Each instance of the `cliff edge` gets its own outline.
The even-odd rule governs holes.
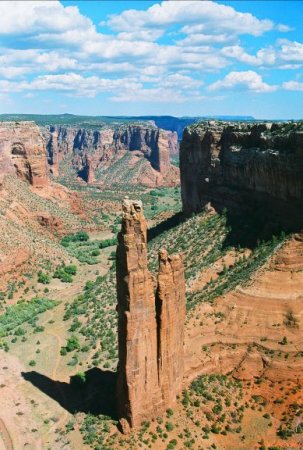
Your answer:
[[[292,216],[299,216],[303,197],[303,122],[259,123],[234,123],[207,121],[185,128],[180,148],[180,164],[182,197],[183,209],[185,213],[199,212],[210,203],[216,208],[236,208],[240,205],[254,208],[259,204],[266,205],[267,209],[272,209],[291,212]]]

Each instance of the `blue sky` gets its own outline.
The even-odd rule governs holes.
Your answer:
[[[258,118],[302,118],[303,84],[303,34],[302,27],[303,1],[159,1],[54,1],[0,1],[0,113],[67,113],[94,115],[125,115],[170,114],[178,116],[203,115],[252,115]]]

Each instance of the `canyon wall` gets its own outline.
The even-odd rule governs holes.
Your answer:
[[[233,207],[240,204],[253,206],[258,202],[265,202],[270,207],[283,205],[287,208],[292,208],[299,213],[302,204],[303,194],[303,124],[290,122],[276,123],[233,123],[209,121],[197,124],[185,129],[180,148],[180,167],[183,209],[185,213],[190,213],[200,211],[210,202],[214,207]]]
[[[46,151],[44,141],[39,129],[34,122],[2,122],[0,125],[0,180],[2,184],[4,175],[11,174],[17,174],[18,177],[28,182],[35,187],[45,187],[48,183],[48,172]]]
[[[168,256],[165,250],[161,251],[159,257],[159,268],[157,292],[155,297],[152,278],[147,266],[147,228],[142,208],[142,203],[125,199],[123,203],[122,229],[118,236],[117,259],[117,295],[119,356],[117,390],[118,412],[123,431],[128,431],[129,427],[137,427],[141,425],[142,421],[151,419],[162,413],[176,401],[176,396],[181,390],[184,368],[184,354],[183,350],[184,336],[185,306],[185,281],[182,257],[178,255]]]
[[[179,169],[170,164],[170,155],[178,154],[178,139],[176,133],[163,130],[152,126],[136,125],[125,125],[117,128],[106,127],[102,128],[82,128],[59,126],[44,127],[43,132],[48,152],[48,160],[51,170],[56,177],[59,173],[60,162],[68,158],[72,167],[82,179],[88,183],[97,181],[105,183],[107,175],[106,170],[112,166],[128,153],[130,157],[125,163],[131,168],[140,160],[144,167],[136,181],[143,184],[160,185],[175,185],[179,183]],[[115,173],[116,182],[124,181],[119,179],[119,173]]]

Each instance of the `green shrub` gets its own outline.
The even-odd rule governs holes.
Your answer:
[[[50,282],[50,278],[49,274],[45,273],[44,273],[41,271],[38,272],[38,277],[37,281],[42,284],[49,284]]]
[[[66,283],[70,283],[74,280],[73,279],[72,275],[75,275],[77,272],[77,267],[74,265],[61,265],[57,267],[53,276],[53,277],[61,280],[62,282]]]
[[[63,267],[65,268],[64,269],[65,273],[72,275],[76,275],[77,271],[77,267],[74,265],[67,265]]]
[[[71,377],[71,384],[76,387],[78,387],[83,386],[86,382],[86,374],[83,372],[79,372],[77,373]]]
[[[174,426],[172,422],[166,422],[165,426],[166,430],[170,432],[171,431],[174,429]]]
[[[65,347],[66,351],[69,352],[73,351],[77,349],[80,349],[80,343],[78,337],[74,335],[72,335],[72,336],[68,338],[67,343]]]
[[[23,323],[28,321],[36,316],[41,313],[56,306],[58,302],[49,299],[43,298],[34,298],[27,302],[23,300],[18,301],[18,303],[7,308],[6,309],[5,313],[0,316],[0,337],[3,337]]]
[[[71,235],[65,236],[61,241],[61,245],[65,247],[68,247],[71,242],[87,242],[89,239],[89,235],[85,232],[82,231]]]

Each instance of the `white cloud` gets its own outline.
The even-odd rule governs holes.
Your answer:
[[[191,89],[200,87],[203,83],[201,80],[196,80],[188,76],[176,73],[175,74],[171,74],[166,77],[162,82],[161,85],[164,87],[171,88],[186,89]]]
[[[82,28],[87,30],[93,26],[92,21],[80,13],[77,7],[73,6],[68,6],[64,7],[59,1],[9,1],[0,1],[0,34],[32,34],[42,32],[46,30],[54,32],[62,32],[66,30]]]
[[[260,49],[255,55],[251,55],[244,50],[244,48],[238,45],[223,47],[220,51],[221,55],[227,58],[232,58],[244,63],[251,65],[266,67],[270,66],[281,69],[295,69],[301,67],[303,64],[303,43],[281,39],[276,42],[275,46],[270,46]]]
[[[185,34],[190,34],[198,32],[210,34],[219,34],[223,32],[230,32],[238,35],[246,33],[256,36],[260,35],[266,31],[272,29],[273,25],[271,21],[267,20],[260,20],[249,13],[238,12],[232,7],[220,4],[210,1],[184,1],[163,1],[162,3],[153,5],[145,11],[135,10],[135,9],[123,11],[121,14],[112,16],[108,23],[114,30],[119,31],[134,32],[134,30],[146,29],[151,28],[162,29],[171,25],[188,23],[182,30]]]
[[[233,58],[241,62],[248,64],[254,65],[259,64],[258,56],[254,56],[247,53],[242,47],[238,45],[234,45],[234,46],[223,47],[220,53],[224,56],[226,57]]]
[[[289,82],[284,82],[282,85],[283,88],[287,90],[296,91],[303,91],[303,84],[302,82],[294,81],[287,81]]]
[[[110,98],[115,102],[137,102],[160,103],[183,103],[187,102],[200,101],[203,97],[198,93],[200,92],[183,93],[180,91],[174,89],[170,89],[162,87],[148,89],[144,88],[134,90],[130,90],[124,91],[119,94]]]
[[[214,91],[224,89],[230,90],[241,89],[246,89],[258,93],[262,93],[271,92],[277,89],[277,86],[266,84],[268,83],[263,82],[262,77],[257,73],[253,71],[245,71],[241,72],[236,71],[232,71],[221,80],[215,82],[208,87],[209,91]]]
[[[27,95],[44,91],[59,91],[66,95],[93,97],[101,92],[110,93],[114,101],[172,102],[179,103],[200,99],[204,74],[221,70],[230,66],[230,72],[225,78],[210,85],[209,90],[240,88],[258,92],[272,92],[276,86],[265,83],[259,74],[249,70],[237,71],[237,64],[248,66],[282,68],[295,68],[303,66],[303,43],[283,39],[251,55],[241,44],[241,35],[259,36],[272,29],[284,32],[289,30],[286,24],[273,24],[270,20],[261,20],[249,13],[239,12],[233,7],[210,1],[162,1],[144,10],[140,9],[127,10],[110,18],[104,25],[112,27],[111,34],[106,31],[100,32],[91,19],[80,13],[79,8],[57,1],[38,1],[0,1],[0,33],[1,37],[0,62],[0,92],[6,94],[12,92],[22,92]],[[13,41],[15,49],[9,48]]]
[[[292,29],[290,26],[283,24],[278,24],[276,27],[277,30],[281,32],[286,32],[293,31],[293,27]]]
[[[224,44],[235,39],[235,36],[231,34],[215,34],[217,35],[210,34],[196,33],[192,33],[185,38],[181,40],[178,40],[178,45],[181,46],[202,46],[208,44],[212,45],[217,44]]]
[[[124,90],[133,90],[140,89],[142,85],[134,80],[126,78],[120,79],[110,79],[100,78],[96,76],[85,77],[75,73],[65,73],[67,74],[49,75],[42,75],[30,82],[15,82],[4,80],[0,80],[0,93],[4,93],[28,91],[60,91],[80,96],[95,97],[99,92],[104,92]]]

